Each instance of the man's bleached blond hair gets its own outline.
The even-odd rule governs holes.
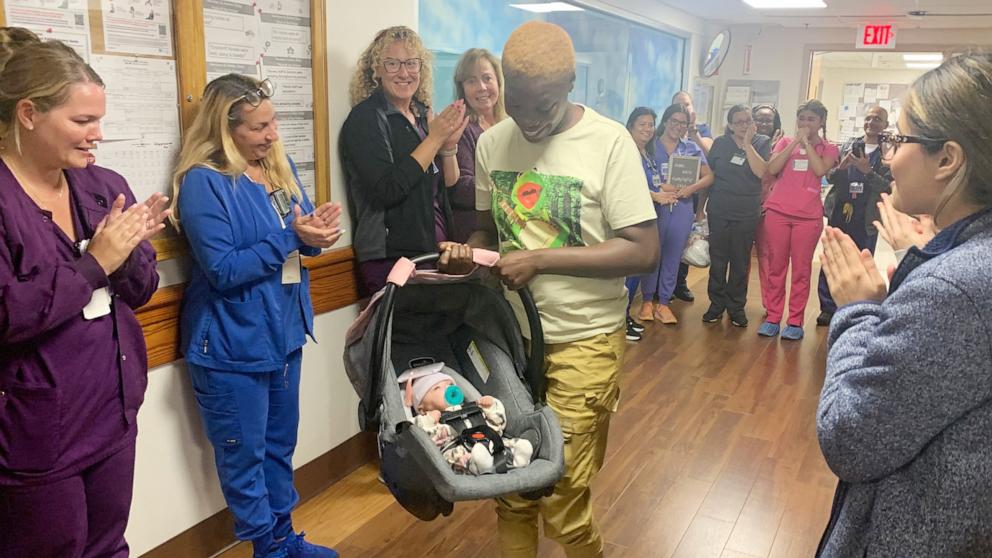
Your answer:
[[[504,73],[516,77],[554,81],[575,78],[575,57],[573,43],[566,31],[560,26],[542,21],[529,21],[514,30],[504,45],[502,60]]]

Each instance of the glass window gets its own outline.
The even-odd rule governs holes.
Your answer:
[[[660,112],[669,105],[672,95],[683,87],[685,39],[608,14],[587,9],[538,13],[511,6],[522,0],[419,0],[419,32],[425,44],[434,54],[434,101],[436,107],[443,107],[454,99],[453,73],[461,53],[472,47],[485,48],[499,56],[505,40],[516,27],[530,19],[541,19],[562,26],[572,38],[576,51],[577,79],[570,99],[591,107],[602,114],[624,123],[627,116],[636,106],[649,106]]]

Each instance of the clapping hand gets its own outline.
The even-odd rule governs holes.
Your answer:
[[[894,208],[891,195],[883,193],[881,197],[882,201],[878,203],[881,222],[877,221],[872,222],[881,237],[895,250],[904,250],[914,246],[922,249],[937,233],[935,225],[931,216],[923,215],[916,219]]]
[[[169,197],[157,192],[146,200],[143,204],[148,210],[142,240],[148,240],[165,228],[164,222],[172,213],[172,209],[167,209]]]
[[[319,217],[317,211],[304,216],[299,205],[294,205],[292,227],[304,244],[311,247],[324,249],[330,247],[338,241],[343,233],[338,226],[340,211],[340,204],[328,204],[321,205],[322,212]]]
[[[443,148],[448,150],[455,149],[468,123],[468,118],[466,114],[465,100],[457,100],[438,114],[433,116],[429,121],[430,134],[441,139]]]
[[[822,238],[823,251],[820,258],[823,270],[832,296],[838,307],[861,301],[870,301],[881,302],[887,294],[886,284],[878,271],[870,251],[858,249],[853,240],[839,229],[828,226]]]
[[[342,211],[342,207],[340,203],[325,202],[325,203],[316,208],[311,215],[303,218],[311,217],[323,222],[324,226],[336,229],[340,227],[340,218]]]
[[[145,238],[153,235],[165,226],[161,222],[169,213],[161,209],[161,200],[156,198],[159,194],[153,195],[149,200],[158,213],[155,218],[151,217],[152,211],[147,203],[135,204],[124,211],[125,196],[121,193],[113,202],[109,213],[98,224],[87,250],[102,268],[105,274],[109,276],[125,262],[131,253]],[[157,224],[150,226],[157,219]]]

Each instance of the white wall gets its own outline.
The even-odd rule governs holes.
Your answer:
[[[151,370],[145,402],[140,412],[134,496],[127,536],[134,557],[145,553],[224,508],[213,463],[212,451],[204,436],[184,363],[177,362]],[[304,350],[300,436],[294,464],[298,468],[358,433],[356,397],[344,374],[342,360],[344,332],[358,312],[354,306],[315,317],[318,344],[309,343]],[[350,109],[348,86],[357,58],[378,30],[391,25],[406,25],[416,29],[418,0],[375,0],[371,2],[341,2],[328,0],[328,53],[331,183],[331,200],[345,201],[344,181],[337,155],[337,135]],[[711,31],[703,21],[647,0],[630,0],[621,8],[607,2],[589,1],[587,5],[687,37],[687,76],[695,76],[701,42]],[[162,267],[163,285],[182,282],[187,275],[184,262],[169,262]],[[341,246],[350,244],[350,235],[346,234]]]
[[[717,92],[721,105],[726,82],[731,79],[780,80],[779,108],[787,134],[795,128],[795,111],[806,93],[808,68],[811,50],[853,50],[856,30],[851,28],[810,29],[747,25],[730,26],[732,37],[731,50],[719,72]],[[974,45],[992,45],[992,37],[987,30],[973,29],[956,30],[938,29],[903,29],[898,32],[897,49],[903,51],[928,51],[950,49]],[[743,75],[744,47],[752,44],[752,66],[750,75]],[[832,111],[837,109],[829,104],[827,108]]]
[[[219,511],[225,507],[214,468],[212,451],[204,436],[184,363],[177,362],[151,370],[144,404],[139,414],[139,431],[133,505],[127,535],[133,556],[139,556]],[[353,306],[317,316],[314,322],[318,343],[309,343],[304,350],[299,439],[294,465],[299,467],[344,442],[359,431],[357,420],[357,399],[344,373],[342,362],[344,332],[357,314],[357,307]],[[337,156],[337,135],[349,111],[348,85],[357,57],[379,29],[392,25],[417,26],[417,2],[413,0],[376,0],[373,7],[366,3],[328,1],[328,51],[329,83],[328,91],[331,139],[331,199],[337,201],[345,200],[344,180]],[[181,264],[171,263],[163,271],[163,284],[181,282],[186,275]],[[350,245],[350,236],[346,235],[340,245]]]

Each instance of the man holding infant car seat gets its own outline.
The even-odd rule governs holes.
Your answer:
[[[561,543],[568,557],[601,557],[604,543],[592,519],[590,483],[603,464],[610,419],[619,402],[619,372],[625,346],[626,294],[622,278],[646,273],[656,264],[659,251],[654,212],[644,181],[637,148],[625,127],[567,99],[575,81],[575,56],[571,40],[560,26],[532,20],[513,31],[503,50],[507,119],[489,129],[479,140],[476,155],[476,209],[481,212],[479,229],[468,242],[476,247],[498,246],[502,257],[491,270],[510,291],[528,286],[534,297],[543,327],[547,405],[556,413],[564,436],[565,473],[552,495],[533,502],[518,496],[498,498],[498,526],[502,557],[536,557],[538,545],[538,516],[543,516],[545,534]],[[527,324],[523,307],[515,295],[506,296],[523,328]],[[447,253],[464,247],[441,243]]]

